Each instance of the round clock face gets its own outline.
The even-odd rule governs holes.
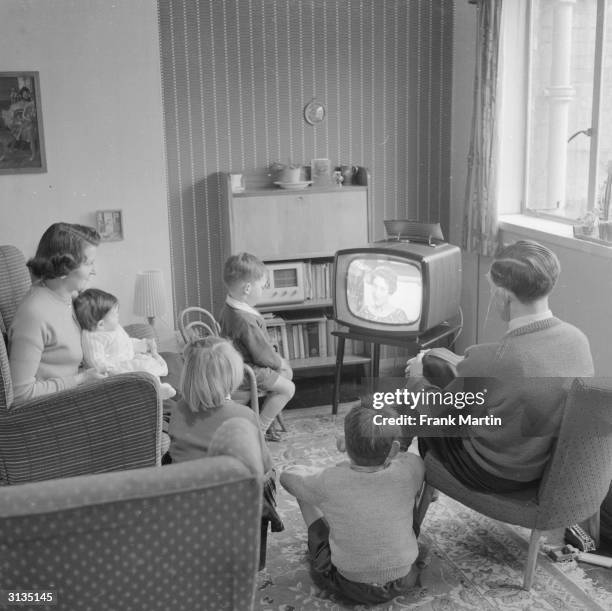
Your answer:
[[[304,111],[304,115],[305,119],[309,124],[313,125],[319,123],[323,121],[326,113],[325,106],[319,102],[311,101],[305,106]]]

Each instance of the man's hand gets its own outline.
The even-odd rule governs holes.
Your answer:
[[[424,350],[419,352],[416,356],[412,358],[407,361],[407,365],[405,369],[405,377],[423,377],[423,367],[422,360],[424,356],[428,351]]]

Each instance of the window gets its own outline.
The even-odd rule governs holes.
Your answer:
[[[612,0],[528,0],[524,14],[528,39],[526,93],[526,161],[524,172],[523,212],[574,221],[593,210],[600,217],[608,220],[612,182]]]

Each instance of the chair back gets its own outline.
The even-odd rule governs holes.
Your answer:
[[[612,479],[612,384],[610,380],[599,378],[575,378],[566,397],[563,418],[553,453],[539,487],[538,498],[539,507],[537,528],[544,529],[567,525],[589,517],[597,512],[610,487]]]
[[[61,609],[138,609],[176,611],[188,609],[253,609],[258,567],[263,482],[236,459],[228,456],[217,456],[177,464],[61,479],[6,487],[0,496],[0,539],[2,543],[2,587],[11,590],[54,590]]]
[[[31,285],[30,275],[23,255],[19,249],[10,245],[0,245],[0,410],[6,410],[12,405],[14,397],[7,351],[8,331],[11,325],[18,307]]]
[[[0,412],[7,411],[12,404],[14,399],[14,395],[7,350],[4,340],[0,337]]]
[[[196,306],[186,308],[179,314],[178,321],[179,329],[184,342],[188,344],[189,340],[205,337],[209,335],[220,336],[220,326],[212,314],[206,309]]]
[[[24,256],[18,248],[10,245],[0,245],[0,332],[6,334],[11,325],[18,306],[31,286],[31,280]]]

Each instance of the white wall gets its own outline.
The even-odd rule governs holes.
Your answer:
[[[1,0],[0,5],[0,70],[39,70],[45,145],[48,171],[40,174],[0,175],[0,242],[17,245],[27,257],[33,255],[41,234],[52,223],[60,220],[93,225],[97,209],[119,209],[123,211],[125,240],[103,243],[98,250],[95,285],[117,295],[122,305],[121,318],[123,324],[139,320],[132,313],[133,291],[137,270],[156,268],[163,270],[168,296],[167,322],[172,319],[170,256],[164,150],[157,12],[155,0]]]

